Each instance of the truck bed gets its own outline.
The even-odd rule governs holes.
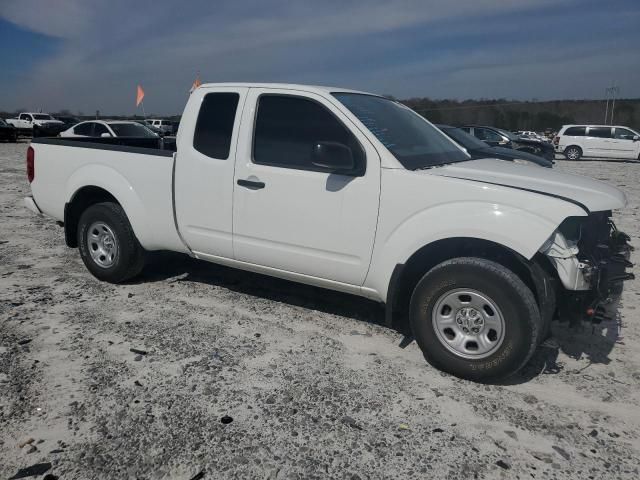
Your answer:
[[[31,185],[35,203],[42,212],[61,222],[65,222],[65,207],[82,188],[98,188],[110,193],[124,207],[136,235],[142,246],[148,250],[169,249],[185,252],[185,247],[179,236],[174,222],[173,187],[175,140],[169,141],[159,138],[36,138],[31,143],[34,153],[35,176]]]

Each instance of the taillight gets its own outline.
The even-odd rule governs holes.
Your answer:
[[[559,143],[560,138],[559,136],[555,136],[553,140],[554,145],[558,145]]]
[[[29,146],[27,150],[26,165],[27,163],[27,176],[29,183],[33,182],[35,174],[34,158],[35,156],[33,147]]]

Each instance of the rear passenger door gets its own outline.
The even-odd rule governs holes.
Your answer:
[[[234,185],[234,251],[237,260],[247,263],[355,286],[362,285],[369,266],[377,221],[380,190],[380,159],[369,141],[333,103],[314,93],[290,90],[250,89],[241,132]],[[313,164],[318,144],[335,146],[339,144],[349,149],[357,167],[350,173],[338,173]]]
[[[238,134],[242,109],[248,88],[218,87],[214,89],[203,87],[194,91],[182,119],[183,125],[178,141],[178,152],[176,157],[174,183],[176,217],[180,234],[194,253],[233,259],[232,236],[232,209],[234,170]]]

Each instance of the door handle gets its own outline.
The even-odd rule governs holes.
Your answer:
[[[254,190],[262,189],[266,187],[264,182],[248,180],[244,179],[238,179],[237,182],[238,185],[241,186]]]

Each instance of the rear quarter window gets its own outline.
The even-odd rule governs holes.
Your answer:
[[[226,160],[229,156],[231,141],[239,98],[239,94],[232,92],[207,93],[203,99],[197,120],[194,135],[193,145],[196,150],[205,155],[212,158]]]

